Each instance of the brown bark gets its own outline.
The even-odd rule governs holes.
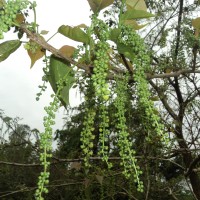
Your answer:
[[[182,148],[186,150],[181,153],[182,155],[183,161],[185,165],[186,169],[188,169],[189,168],[191,163],[193,162],[193,158],[188,146],[184,139],[183,134],[182,128],[181,126],[177,126],[176,129],[176,134],[178,141],[177,139],[180,148],[182,149]],[[191,172],[188,176],[189,179],[195,196],[196,196],[196,199],[200,200],[200,178],[197,172],[191,171]]]

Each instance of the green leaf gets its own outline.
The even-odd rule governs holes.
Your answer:
[[[125,55],[126,57],[132,61],[133,61],[134,57],[133,53],[132,52],[132,47],[126,45],[119,42],[119,38],[118,40],[121,30],[118,28],[113,28],[115,29],[111,30],[110,36],[110,40],[111,40],[116,43],[118,52]]]
[[[99,12],[101,10],[111,5],[112,3],[113,5],[114,0],[88,0],[88,2],[92,11],[95,13]]]
[[[133,28],[134,30],[138,30],[141,29],[146,26],[146,24],[140,25],[134,20],[126,20],[125,19],[124,24],[129,26]]]
[[[154,17],[154,15],[143,10],[141,10],[131,9],[127,11],[123,14],[121,19],[124,20],[138,19],[147,18]]]
[[[49,31],[43,30],[40,32],[40,34],[45,35],[49,33]]]
[[[8,58],[10,55],[11,54],[19,48],[21,44],[21,41],[19,40],[9,40],[11,41],[7,41],[0,44],[0,62],[1,62]]]
[[[128,8],[128,10],[133,8],[137,10],[140,10],[147,11],[147,9],[146,4],[144,0],[126,0],[127,10]]]
[[[111,30],[110,35],[110,40],[111,40],[116,43],[118,42],[118,39],[121,32],[121,29],[117,28],[115,28]]]
[[[72,27],[67,25],[63,25],[59,27],[58,32],[67,37],[73,40],[87,44],[91,43],[90,42],[90,39],[88,35],[82,30],[81,29],[80,27]]]
[[[55,93],[58,91],[57,84],[59,80],[65,79],[66,81],[65,85],[64,85],[59,94],[60,95],[60,99],[62,103],[65,107],[68,105],[69,105],[69,91],[74,82],[75,82],[74,73],[71,67],[70,66],[69,62],[63,60],[53,55],[51,55],[50,60],[49,73],[47,77],[49,82],[50,82],[52,88]]]
[[[134,61],[134,55],[132,51],[132,47],[126,45],[121,43],[117,43],[117,48],[119,52],[119,53],[123,54],[129,59],[132,61]]]
[[[122,54],[131,61],[134,62],[134,61],[137,56],[137,55],[134,54],[131,46],[128,46],[121,43],[117,43],[117,48],[118,52]],[[132,70],[133,72],[132,66],[130,66]]]

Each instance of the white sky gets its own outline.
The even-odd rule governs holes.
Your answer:
[[[43,129],[43,117],[45,114],[44,109],[43,111],[44,106],[48,105],[51,99],[49,97],[52,92],[51,88],[48,89],[39,102],[35,100],[36,95],[39,91],[38,86],[42,84],[42,68],[43,66],[42,61],[37,62],[31,70],[30,67],[30,60],[22,45],[21,47],[6,60],[0,63],[0,109],[4,110],[5,114],[11,117],[19,117],[24,119],[20,122],[28,125],[32,128],[36,128],[42,131]],[[48,35],[44,37],[48,38],[55,33],[60,25],[77,25],[82,23],[89,24],[89,6],[87,0],[59,0],[53,1],[49,0],[48,3],[44,0],[36,0],[37,4],[37,22],[40,26],[39,27],[40,31],[45,30],[49,31]],[[63,45],[73,45],[74,43],[62,35],[58,35],[49,42],[55,47],[59,48]],[[72,91],[70,94],[70,101],[72,106],[77,104],[80,100],[80,96],[76,95],[77,91]],[[64,117],[62,109],[58,114],[56,128],[62,128],[63,122],[62,117]],[[16,39],[18,37],[10,33],[5,35],[5,39],[0,41]]]

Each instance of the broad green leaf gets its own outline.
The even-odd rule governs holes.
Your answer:
[[[126,57],[132,61],[134,61],[134,55],[132,51],[132,47],[125,45],[121,43],[117,43],[117,48],[120,54],[121,53],[125,55],[125,57]]]
[[[119,39],[118,39],[121,32],[122,31],[118,28],[115,28],[111,30],[110,35],[110,40],[111,40],[116,43],[117,43]]]
[[[58,81],[64,79],[66,80],[65,85],[64,85],[62,90],[59,92],[61,103],[66,107],[68,104],[69,106],[69,91],[75,80],[74,75],[74,73],[71,67],[70,66],[69,62],[63,60],[53,55],[51,55],[50,60],[49,73],[47,77],[49,81],[54,92],[57,93],[58,90],[57,85]]]
[[[129,9],[133,9],[147,11],[147,9],[146,4],[144,0],[126,0],[126,4],[129,11]]]
[[[67,37],[73,40],[87,44],[89,44],[90,40],[89,36],[82,30],[81,29],[80,27],[72,27],[67,25],[63,25],[59,27],[58,32]]]
[[[37,50],[33,52],[32,50],[27,50],[28,52],[28,54],[31,60],[31,64],[30,68],[32,68],[36,61],[40,59],[45,55],[45,51],[40,48],[37,49]]]
[[[140,10],[133,9],[126,11],[122,16],[122,18],[120,19],[125,20],[138,19],[147,18],[154,17],[154,15],[143,10]]]
[[[88,0],[88,2],[92,11],[95,13],[99,12],[101,10],[111,5],[112,3],[113,5],[114,0]]]
[[[142,25],[140,25],[134,20],[126,20],[125,19],[124,24],[129,26],[133,28],[134,30],[138,30],[141,29],[146,26],[146,24]]]
[[[1,62],[9,57],[10,53],[11,54],[19,48],[21,44],[20,40],[9,40],[11,41],[7,41],[0,44],[0,62]]]

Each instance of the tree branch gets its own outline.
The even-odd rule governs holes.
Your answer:
[[[199,161],[200,163],[200,153],[190,164],[190,165],[186,173],[185,174],[186,177],[190,175],[190,174],[193,170],[193,169],[196,165]]]
[[[26,33],[28,38],[33,41],[40,45],[43,48],[47,50],[53,54],[57,57],[61,58],[69,62],[73,65],[77,66],[78,68],[83,70],[87,73],[90,74],[90,68],[93,66],[86,65],[81,63],[81,64],[73,60],[72,58],[68,57],[62,53],[57,49],[52,46],[46,42],[43,38],[27,29],[27,28],[23,23],[20,28],[25,33]],[[177,77],[182,74],[189,73],[200,73],[200,70],[195,70],[197,71],[184,69],[171,73],[157,74],[153,74],[153,75],[149,73],[146,74],[148,80],[149,79],[162,78]],[[127,61],[126,61],[124,56],[122,56],[122,58],[126,67],[129,72],[133,74],[133,72],[128,65]],[[116,73],[124,73],[124,70],[119,69],[115,67],[112,67],[112,69],[110,69]],[[113,75],[111,74],[107,76],[109,77],[107,78],[113,79]]]
[[[181,69],[183,70],[179,70],[175,72],[169,73],[157,74],[153,74],[153,75],[148,73],[146,74],[147,78],[148,79],[163,78],[177,77],[181,75],[195,73],[200,73],[200,70],[196,70],[196,71],[189,69]]]
[[[29,164],[19,163],[3,161],[0,161],[0,165],[6,165],[22,167],[37,167],[44,166],[41,164]],[[84,158],[72,159],[62,159],[53,157],[56,161],[50,163],[51,165],[65,163],[79,162],[83,162],[84,160]],[[179,167],[183,170],[184,170],[184,167],[183,167],[179,164],[168,158],[162,158],[150,156],[148,157],[146,157],[146,159],[151,160],[159,160],[168,161]],[[101,161],[103,159],[100,157],[90,157],[90,161],[91,160]],[[119,157],[110,157],[109,160],[116,161],[118,161],[122,159]],[[142,156],[135,156],[135,158],[140,159],[144,159],[144,157]]]
[[[34,190],[38,188],[37,187],[33,187],[29,188],[26,187],[26,188],[14,191],[9,192],[6,194],[1,195],[0,198],[1,198],[15,194],[23,192],[29,192]],[[46,185],[47,188],[51,188],[58,187],[68,186],[80,184],[84,184],[84,181],[80,182],[68,183],[59,184],[51,185]]]
[[[178,117],[173,110],[169,105],[167,102],[166,98],[164,97],[163,96],[163,92],[161,92],[158,86],[151,80],[149,81],[151,85],[156,91],[163,105],[173,119],[177,120]]]
[[[183,0],[180,0],[180,4],[178,18],[177,33],[177,37],[175,51],[175,64],[177,59],[179,48],[180,42],[181,30],[181,26],[183,11]]]
[[[121,57],[123,61],[125,66],[129,72],[131,76],[132,74],[133,76],[133,71],[130,67],[124,55],[125,54],[120,54]]]
[[[57,57],[61,58],[67,61],[81,69],[82,69],[87,72],[89,73],[90,72],[89,67],[89,66],[82,64],[80,64],[72,59],[73,58],[68,57],[62,53],[60,51],[49,44],[41,37],[39,37],[41,36],[34,33],[29,30],[28,29],[25,24],[22,24],[20,27],[21,30],[25,33],[26,33],[28,38],[33,41],[40,45],[40,46],[46,50],[50,51],[53,54]]]

